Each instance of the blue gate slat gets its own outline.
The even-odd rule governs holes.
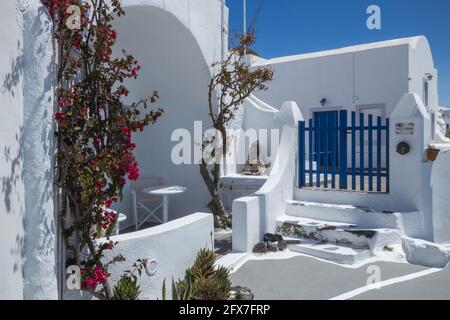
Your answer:
[[[389,192],[390,183],[389,176],[390,167],[389,158],[389,118],[383,126],[382,117],[376,117],[376,123],[373,116],[369,114],[367,124],[364,114],[360,112],[359,125],[356,124],[356,112],[351,112],[351,123],[348,127],[348,113],[345,109],[338,112],[331,112],[315,115],[314,119],[309,119],[307,123],[303,121],[298,123],[298,131],[299,149],[298,166],[299,170],[298,183],[300,188],[306,187],[309,182],[309,187],[314,187],[326,189],[331,188],[336,190],[336,175],[340,176],[338,189],[358,191],[357,178],[359,174],[360,182],[359,191],[366,191],[365,180],[368,176],[368,191],[373,192],[375,188],[377,192]],[[385,155],[386,166],[383,167],[383,156],[382,152],[383,138],[383,130],[386,134],[386,150]],[[359,131],[359,145],[360,158],[358,171],[356,156],[357,147],[356,142]],[[351,169],[348,168],[348,143],[351,143]],[[366,132],[368,141],[367,150],[367,157],[368,167],[365,166],[366,148],[365,144]],[[348,186],[347,177],[351,174],[351,187]],[[386,181],[386,190],[383,190],[383,180]],[[327,179],[331,174],[331,184]],[[306,161],[310,162],[307,170]],[[316,169],[312,169],[315,162]],[[306,156],[307,149],[310,154]],[[324,184],[321,180],[323,174]],[[376,140],[376,146],[372,145]],[[316,183],[313,182],[316,176]]]
[[[324,187],[328,189],[328,162],[329,150],[328,146],[329,142],[329,117],[330,113],[325,113],[325,117],[323,118],[323,122],[324,130],[321,132],[325,134],[324,144]]]
[[[331,130],[330,136],[333,137],[333,141],[331,141],[331,146],[332,144],[331,151],[331,165],[332,173],[331,171],[332,179],[332,189],[336,189],[336,169],[337,165],[336,152],[338,149],[336,142],[334,138],[336,135],[336,131],[337,129],[335,123],[336,125],[337,116],[336,118],[336,113],[333,112],[331,115],[331,126],[330,124]]]
[[[302,155],[301,148],[302,150],[301,144],[302,146],[301,135],[301,122],[299,121],[297,125],[298,135],[298,180],[297,184],[298,188],[302,188],[301,179],[304,169],[303,168],[304,165],[301,160],[302,159]]]
[[[382,160],[381,150],[382,140],[381,142],[382,132],[381,127],[382,123],[382,119],[381,117],[377,117],[377,167],[377,192],[381,192],[381,170]]]
[[[300,188],[304,187],[306,186],[305,179],[305,150],[305,123],[306,122],[303,121],[299,122],[299,133],[300,153],[299,159],[300,163],[299,167],[300,169],[300,173],[299,177],[300,179],[299,184]]]
[[[369,191],[373,191],[373,116],[369,114],[368,119],[369,123],[368,138],[368,169]]]
[[[315,147],[315,151],[316,171],[316,187],[320,189],[320,178],[321,174],[320,161],[320,149],[321,151],[320,144],[320,133],[321,131],[319,117],[314,118],[315,126],[314,124],[315,130],[315,142],[316,140]]]
[[[390,121],[388,117],[386,120],[386,192],[389,193],[390,191],[390,173],[389,175],[390,169],[390,146],[389,142],[390,128]]]
[[[365,165],[364,160],[364,114],[360,113],[360,140],[360,171],[359,169],[360,175],[360,190],[364,191],[365,189],[364,169]]]
[[[351,134],[352,144],[351,148],[352,160],[352,190],[356,190],[356,113],[352,111],[351,118]]]
[[[339,115],[340,133],[340,160],[339,166],[340,170],[339,175],[339,186],[341,190],[347,189],[347,110],[341,110]]]
[[[312,187],[313,185],[313,122],[311,118],[309,121],[309,138],[308,136],[309,144],[309,186]]]

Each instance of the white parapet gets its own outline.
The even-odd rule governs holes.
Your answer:
[[[233,252],[251,252],[254,245],[259,242],[263,235],[263,231],[261,229],[261,224],[260,197],[251,196],[249,197],[245,197],[238,199],[233,202]]]
[[[450,176],[450,150],[441,151],[433,165],[431,181],[432,190],[432,195],[433,217],[432,216],[433,225],[434,241],[438,243],[450,243],[450,194],[449,190]]]
[[[113,251],[109,251],[103,260],[107,261],[120,253],[125,257],[126,261],[111,266],[108,271],[112,273],[111,280],[113,286],[126,269],[130,269],[131,265],[138,259],[148,259],[148,269],[139,279],[141,291],[140,299],[148,299],[153,300],[162,298],[162,286],[165,278],[168,291],[170,291],[172,277],[176,280],[183,278],[186,270],[193,264],[199,251],[204,248],[213,249],[213,215],[206,213],[196,213],[152,228],[113,237],[110,240],[118,242]],[[67,292],[66,298],[79,299],[78,292]],[[100,238],[99,243],[105,240]]]
[[[286,206],[286,202],[293,199],[293,194],[296,172],[295,158],[297,147],[297,123],[304,118],[295,102],[285,102],[278,113],[276,111],[273,123],[272,128],[280,130],[280,141],[276,156],[272,166],[270,175],[262,188],[251,196],[235,200],[233,204],[233,249],[238,252],[249,252],[255,244],[263,239],[264,233],[269,232],[275,232],[277,218],[285,214]]]

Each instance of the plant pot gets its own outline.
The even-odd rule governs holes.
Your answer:
[[[431,147],[426,150],[428,160],[433,161],[435,161],[436,160],[438,155],[440,151],[439,149],[431,148]]]

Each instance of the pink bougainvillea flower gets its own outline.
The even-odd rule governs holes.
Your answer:
[[[61,113],[62,112],[58,112],[56,113],[55,114],[55,119],[59,122],[65,120],[66,118],[65,114]]]
[[[135,181],[139,178],[140,174],[139,167],[137,163],[138,162],[134,162],[130,165],[129,166],[127,172],[128,172],[128,176],[129,180]]]

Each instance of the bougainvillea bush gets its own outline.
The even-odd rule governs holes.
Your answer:
[[[150,92],[150,96],[129,105],[124,105],[123,100],[130,93],[124,84],[128,80],[137,78],[140,66],[137,60],[125,51],[118,57],[113,56],[112,52],[118,36],[112,25],[113,20],[125,14],[118,0],[42,0],[53,20],[57,54],[56,95],[57,103],[55,115],[57,146],[55,169],[55,179],[59,196],[58,200],[60,224],[65,241],[66,255],[72,264],[80,265],[82,272],[82,288],[100,298],[113,299],[113,293],[108,280],[110,274],[107,269],[110,264],[124,260],[119,256],[106,263],[102,261],[105,250],[111,250],[116,245],[111,240],[98,245],[95,240],[99,237],[98,230],[111,230],[115,223],[118,215],[107,209],[121,199],[124,186],[127,180],[136,180],[139,176],[139,167],[133,152],[136,146],[132,141],[133,133],[144,130],[146,126],[154,123],[162,114],[162,109],[150,110],[148,106],[159,98],[157,92]]]

